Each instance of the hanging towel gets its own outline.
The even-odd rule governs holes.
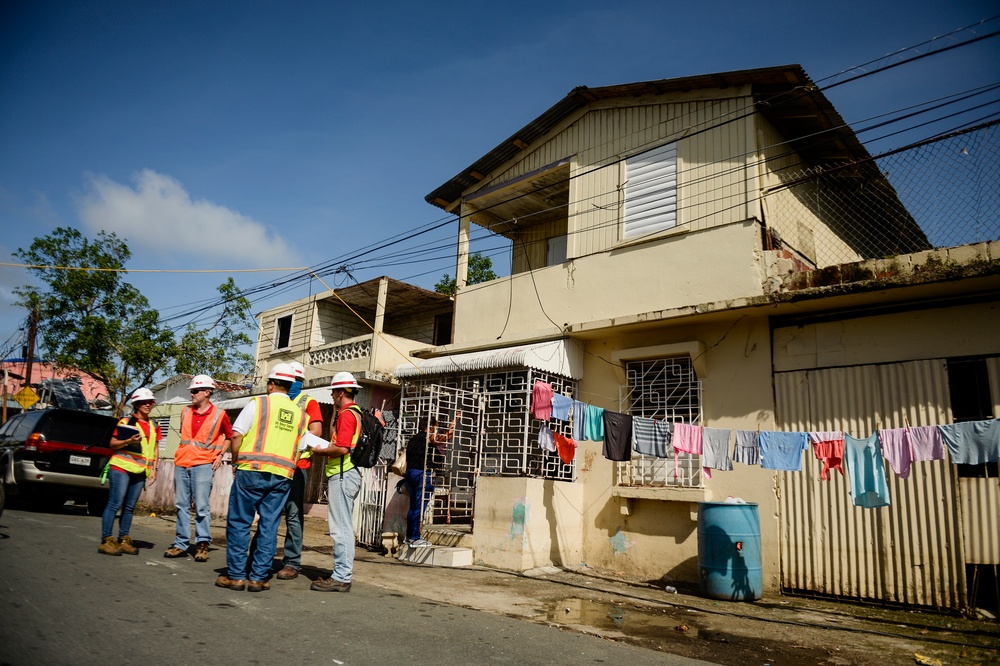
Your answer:
[[[813,445],[814,456],[823,462],[820,480],[827,480],[831,469],[836,469],[843,475],[842,461],[844,447],[843,438],[845,434],[841,431],[816,431],[807,433]]]
[[[727,471],[733,471],[732,462],[729,455],[729,444],[733,430],[705,427],[702,432],[703,454],[703,465],[707,468],[712,468]]]
[[[569,464],[574,460],[577,445],[573,438],[568,438],[558,432],[553,433],[558,454],[563,463]]]
[[[736,433],[736,440],[733,455],[733,461],[748,465],[760,465],[760,460],[759,431],[745,430],[738,430]]]
[[[632,420],[632,428],[633,450],[641,455],[654,456],[660,458],[669,458],[673,428],[673,424],[666,421],[634,416]]]
[[[941,436],[941,432],[938,426],[909,427],[908,437],[910,448],[912,462],[939,460],[945,459],[943,440]]]
[[[571,398],[555,392],[552,396],[551,410],[551,414],[550,418],[555,420],[568,421],[573,402]]]
[[[801,472],[802,458],[802,452],[808,448],[809,438],[806,432],[776,432],[766,431],[760,433],[759,441],[761,452],[761,467],[769,469]]]
[[[604,422],[603,417],[604,409],[596,407],[592,405],[587,405],[585,430],[586,438],[591,441],[602,441],[604,438]]]
[[[541,448],[547,451],[555,452],[556,448],[552,430],[544,423],[539,425],[538,443]]]
[[[866,508],[876,508],[890,505],[889,493],[877,431],[866,439],[858,439],[845,434],[845,456],[848,466],[850,491],[854,505]]]
[[[674,477],[678,478],[679,456],[679,452],[701,455],[703,451],[702,430],[701,426],[679,423],[674,424],[674,434],[672,440],[672,444],[674,448],[674,459],[675,463],[674,472]],[[709,471],[706,475],[709,479],[711,475]]]
[[[537,380],[534,385],[532,397],[532,415],[536,418],[545,421],[550,419],[551,413],[553,390],[550,384]]]
[[[603,454],[607,459],[615,461],[627,461],[631,458],[632,428],[632,416],[605,409],[603,413],[604,427],[604,439]]]
[[[977,465],[992,462],[1000,462],[1000,420],[992,419],[988,420],[972,421],[939,426],[942,438],[948,449],[952,463]]]
[[[574,399],[573,406],[573,438],[578,441],[582,441],[588,439],[586,436],[586,420],[587,404]]]
[[[899,478],[905,479],[909,477],[911,468],[912,458],[907,428],[896,428],[894,429],[878,429],[879,440],[882,448],[883,455],[888,462],[890,467]]]

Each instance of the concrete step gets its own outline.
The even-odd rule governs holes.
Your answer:
[[[423,529],[423,538],[436,545],[471,549],[473,545],[473,537],[470,530],[467,528],[443,526],[439,525],[435,526],[427,526],[425,525]]]
[[[473,552],[471,548],[434,545],[422,547],[412,547],[404,545],[400,548],[398,559],[405,562],[423,564],[442,567],[460,567],[471,566],[473,562]]]

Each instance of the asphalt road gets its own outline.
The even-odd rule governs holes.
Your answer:
[[[160,664],[425,664],[446,665],[491,664],[595,664],[606,663],[694,665],[701,662],[534,623],[435,602],[355,582],[350,594],[310,592],[304,580],[272,584],[272,590],[261,593],[235,592],[212,585],[224,562],[224,550],[215,551],[208,564],[162,558],[170,538],[136,523],[131,536],[141,550],[138,556],[109,557],[97,553],[101,520],[68,507],[56,514],[32,510],[5,511],[0,518],[0,666],[129,663]]]

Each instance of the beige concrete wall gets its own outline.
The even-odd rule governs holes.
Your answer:
[[[530,478],[480,477],[477,484],[473,545],[476,563],[513,571],[524,571],[544,566],[559,565],[576,568],[581,562],[583,526],[581,520],[583,505],[583,490],[581,484]]]
[[[774,330],[775,372],[835,366],[847,366],[1000,352],[1000,303],[990,302],[849,319],[799,326],[782,327]]]
[[[731,495],[759,504],[765,589],[772,593],[778,589],[779,547],[775,473],[737,463],[733,472],[714,471],[702,491],[667,488],[645,489],[647,497],[628,499],[615,497],[615,464],[602,457],[602,442],[582,442],[578,451],[578,481],[584,489],[584,561],[589,566],[648,580],[661,579],[694,584],[698,583],[697,501],[721,501]],[[628,355],[626,350],[698,341],[705,346],[704,355],[695,362],[703,385],[704,426],[737,429],[774,429],[774,410],[770,368],[769,327],[765,316],[745,316],[698,326],[681,326],[628,335],[614,335],[587,343],[584,377],[580,384],[581,400],[600,407],[619,411],[618,392],[623,379],[609,361],[616,352]]]
[[[762,280],[756,261],[756,252],[759,248],[759,230],[754,222],[745,222],[670,237],[621,249],[610,253],[585,257],[561,264],[468,287],[458,294],[455,305],[456,343],[498,338],[502,331],[507,336],[542,331],[555,331],[556,325],[599,320],[694,304],[758,295],[762,293]]]

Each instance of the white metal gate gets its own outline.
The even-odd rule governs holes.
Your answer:
[[[456,429],[446,445],[439,447],[428,445],[426,473],[432,474],[432,482],[435,489],[432,502],[422,517],[422,527],[428,524],[467,525],[472,526],[475,506],[476,484],[479,475],[481,458],[480,434],[482,430],[483,398],[481,393],[431,383],[422,391],[404,395],[401,407],[399,449],[404,448],[410,437],[416,433],[418,420],[424,418],[438,420],[437,432],[444,433],[454,420]]]

